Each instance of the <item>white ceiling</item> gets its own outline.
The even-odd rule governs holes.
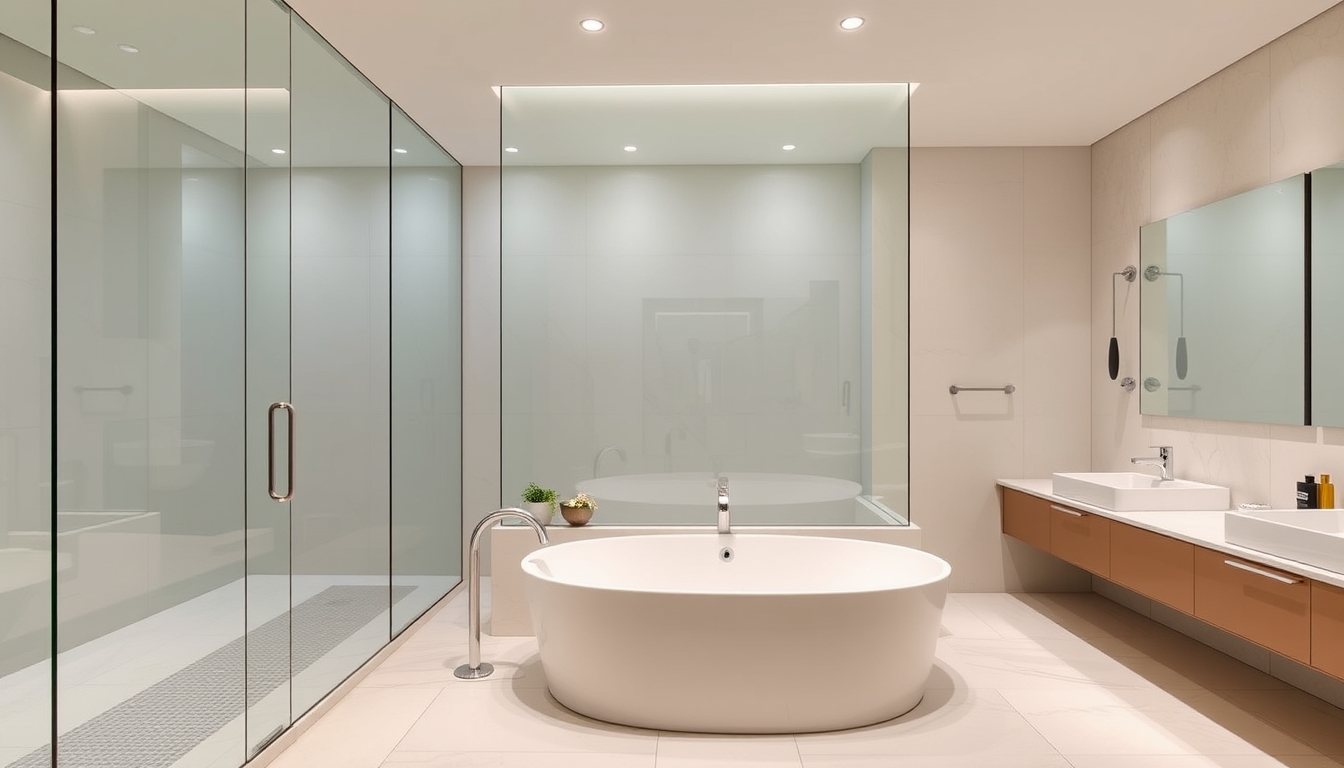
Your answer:
[[[1334,0],[629,0],[292,0],[291,5],[465,165],[498,164],[500,102],[491,87],[506,85],[757,83],[921,83],[911,100],[912,139],[917,146],[1017,146],[1090,145],[1112,131],[1335,4]],[[868,23],[855,32],[839,30],[840,17],[863,15]],[[606,21],[606,31],[583,33],[577,22],[590,16]]]
[[[511,86],[502,88],[504,165],[812,164],[817,163],[859,164],[873,147],[907,146],[907,84],[814,84],[800,85]]]

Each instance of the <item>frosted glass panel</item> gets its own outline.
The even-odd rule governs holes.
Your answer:
[[[393,633],[399,632],[461,581],[462,480],[461,475],[461,170],[459,165],[398,109],[394,109],[392,127],[392,445],[392,585],[412,590],[392,606]]]
[[[502,126],[503,504],[515,504],[529,481],[555,490],[563,497],[586,491],[600,502],[592,524],[713,524],[715,475],[730,477],[734,524],[883,525],[907,522],[905,344],[907,86],[902,85],[504,88]],[[876,336],[864,324],[886,322]]]
[[[1305,177],[1300,175],[1143,226],[1138,280],[1141,290],[1141,413],[1192,418],[1286,424],[1305,424]]]
[[[0,382],[0,536],[0,691],[0,766],[32,755],[31,765],[50,766],[51,584],[50,337],[50,234],[51,228],[50,63],[43,40],[24,34],[28,24],[45,27],[49,19],[49,3],[19,0],[0,10],[0,243]],[[70,558],[62,557],[59,565],[68,571]]]
[[[296,455],[293,501],[289,503],[292,538],[293,711],[296,718],[376,652],[390,637],[389,597],[404,597],[401,588],[390,590],[389,557],[390,433],[389,102],[307,26],[295,18],[291,49],[291,353]]]

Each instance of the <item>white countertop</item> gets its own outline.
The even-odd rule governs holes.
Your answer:
[[[1331,571],[1228,543],[1224,531],[1224,510],[1192,511],[1144,511],[1120,512],[1106,509],[1063,497],[1054,495],[1052,479],[998,479],[999,485],[1111,519],[1250,561],[1256,562],[1335,586],[1344,588],[1344,574]]]

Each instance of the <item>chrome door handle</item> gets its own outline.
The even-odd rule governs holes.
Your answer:
[[[276,402],[271,404],[268,410],[268,466],[267,470],[268,484],[268,494],[274,500],[281,503],[289,502],[294,496],[294,428],[295,424],[293,406],[286,402]],[[276,491],[275,465],[275,426],[274,415],[276,410],[285,410],[287,415],[288,434],[287,461],[288,491],[283,496]]]
[[[1049,506],[1054,510],[1076,517],[1084,517],[1089,516],[1085,513],[1071,509],[1052,504]]]
[[[1252,566],[1238,561],[1225,559],[1224,564],[1238,569],[1265,577],[1286,584],[1294,584],[1301,583],[1304,579],[1297,579],[1288,577],[1263,569]]]

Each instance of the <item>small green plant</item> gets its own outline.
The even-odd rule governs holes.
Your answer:
[[[557,502],[557,494],[553,489],[543,488],[531,481],[522,493],[522,498],[524,502],[531,503],[548,503],[553,513]]]
[[[561,502],[561,506],[573,508],[584,507],[596,510],[598,506],[596,501],[590,496],[584,493],[578,493],[575,497]]]

